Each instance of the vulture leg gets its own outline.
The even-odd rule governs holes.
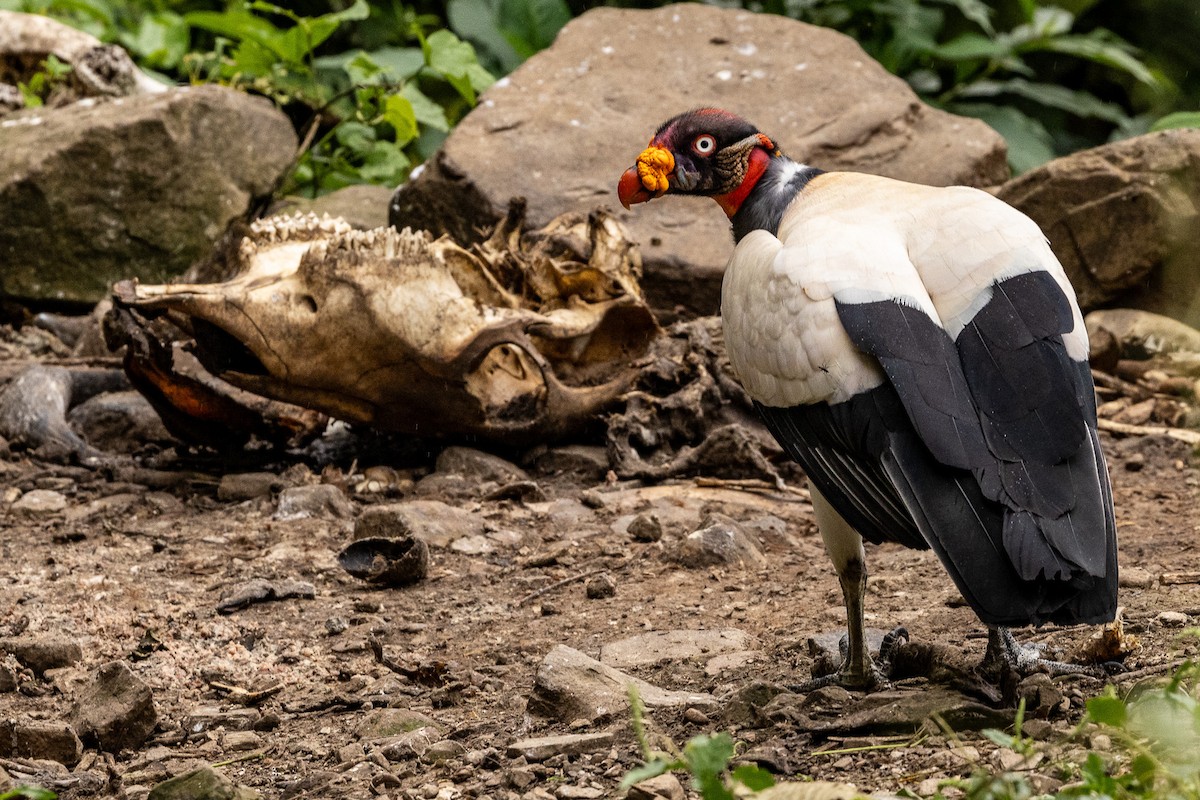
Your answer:
[[[987,648],[980,669],[986,675],[1000,673],[1007,667],[1023,677],[1038,672],[1044,672],[1054,677],[1072,674],[1082,674],[1103,677],[1108,673],[1102,668],[1061,662],[1042,658],[1037,647],[1018,644],[1008,627],[990,626]]]
[[[851,689],[876,689],[888,686],[888,679],[874,664],[869,654],[864,621],[864,606],[867,576],[862,538],[846,520],[832,507],[816,487],[809,483],[816,519],[828,554],[833,562],[842,591],[847,614],[847,631],[848,645],[840,672],[808,682],[803,688],[808,690],[835,683]]]

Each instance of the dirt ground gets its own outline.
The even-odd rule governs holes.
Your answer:
[[[785,713],[737,713],[740,700],[810,678],[809,637],[844,625],[840,595],[803,494],[691,481],[654,485],[606,480],[597,449],[540,450],[524,462],[531,484],[435,472],[433,451],[407,465],[383,452],[338,455],[329,469],[309,456],[249,456],[241,463],[147,446],[136,456],[143,473],[45,464],[16,449],[0,448],[0,545],[5,589],[0,596],[0,638],[41,637],[78,643],[83,659],[40,676],[7,657],[17,688],[0,695],[0,720],[63,723],[92,669],[122,659],[152,691],[159,722],[147,742],[109,756],[87,743],[82,762],[70,769],[18,754],[0,761],[12,778],[55,787],[62,797],[145,797],[151,786],[200,764],[219,764],[226,777],[267,797],[580,799],[614,795],[622,776],[641,761],[625,709],[594,720],[539,716],[534,677],[548,652],[563,644],[596,658],[605,644],[652,631],[737,629],[748,635],[742,647],[719,658],[696,652],[624,669],[664,689],[711,693],[715,707],[651,711],[651,729],[681,745],[695,734],[729,730],[743,756],[793,776],[852,782],[866,792],[931,794],[941,780],[1013,762],[978,733],[814,733]],[[1181,626],[1200,622],[1200,477],[1187,445],[1160,437],[1106,438],[1118,519],[1126,630],[1141,641],[1124,666],[1153,675],[1189,651],[1176,640]],[[931,554],[886,545],[869,549],[868,625],[885,630],[902,623],[914,642],[940,643],[975,660],[983,654],[984,633]],[[483,532],[433,546],[428,577],[409,588],[378,588],[349,576],[336,561],[365,507],[435,499],[469,512]],[[1063,697],[1030,729],[1050,753],[1032,768],[1039,788],[1050,790],[1064,781],[1083,746],[1104,747],[1103,739],[1069,740],[1084,698],[1101,690],[1101,682],[1087,678],[1055,682]],[[767,557],[758,565],[685,566],[676,559],[679,542],[714,511],[743,524]],[[280,519],[279,488],[314,485],[325,479],[344,490],[347,501],[300,519]],[[245,581],[306,581],[313,593],[219,612],[217,607]],[[611,731],[612,741],[544,757],[511,748],[523,738]],[[217,496],[222,475],[256,471],[273,472],[280,480],[257,498],[230,501]],[[371,729],[383,708],[416,710],[433,720],[416,741]],[[1093,631],[1050,627],[1016,634],[1067,657]],[[626,529],[638,513],[654,514],[663,525],[661,541],[636,541]],[[39,488],[64,495],[65,508],[13,510],[20,498]],[[359,491],[365,467],[394,467],[384,491]],[[371,641],[381,642],[386,665],[377,659]]]

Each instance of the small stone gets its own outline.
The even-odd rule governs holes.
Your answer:
[[[351,519],[354,514],[354,506],[341,490],[330,484],[317,484],[317,485],[289,487],[280,492],[275,519],[283,521],[292,521],[311,518]]]
[[[450,545],[451,550],[467,555],[484,555],[495,551],[495,545],[487,536],[476,534],[461,537],[453,541]]]
[[[256,791],[236,785],[223,775],[211,767],[206,766],[158,784],[149,793],[146,800],[256,800],[262,796]]]
[[[231,731],[221,737],[221,745],[227,750],[231,750],[235,752],[239,752],[243,750],[256,750],[263,745],[262,737],[253,731]]]
[[[364,753],[363,745],[360,743],[352,743],[339,748],[337,752],[338,761],[342,764],[353,764],[362,760]]]
[[[569,734],[520,740],[508,745],[507,754],[509,758],[524,758],[531,763],[544,761],[556,755],[573,756],[607,751],[614,744],[614,735],[609,731],[599,733]]]
[[[67,507],[68,501],[64,495],[56,491],[41,489],[33,489],[23,495],[13,503],[10,510],[15,514],[22,514],[30,516],[41,516],[60,513]]]
[[[431,763],[441,762],[460,757],[466,752],[466,747],[460,742],[449,739],[443,739],[430,745],[421,757],[425,761]]]
[[[100,667],[91,675],[89,684],[79,693],[72,711],[72,719],[78,731],[86,738],[94,738],[105,751],[116,753],[125,748],[135,748],[143,743],[155,729],[158,720],[151,691],[123,661],[112,661]]]
[[[662,539],[663,531],[661,523],[656,515],[645,513],[640,513],[628,525],[627,532],[635,541],[644,542],[655,542]]]
[[[1141,452],[1130,455],[1124,462],[1124,467],[1127,471],[1134,472],[1140,471],[1145,467],[1146,461],[1145,455]]]
[[[1187,614],[1176,611],[1162,611],[1156,618],[1158,623],[1164,627],[1175,628],[1182,627],[1188,624],[1190,618]]]
[[[401,503],[372,506],[363,511],[355,523],[353,536],[355,540],[370,538],[382,538],[401,539],[410,536],[420,538],[433,548],[445,548],[459,538],[482,535],[485,531],[484,521],[481,516],[436,500],[417,500]]]
[[[607,792],[603,789],[584,786],[560,785],[555,792],[555,797],[559,800],[597,800],[602,797],[606,796]]]
[[[529,476],[526,472],[510,462],[497,456],[467,447],[451,446],[442,451],[437,458],[436,472],[462,476],[480,484],[491,481],[500,484],[529,480]]]
[[[684,713],[684,719],[693,724],[702,726],[710,724],[710,719],[702,710],[695,708],[687,708]]]
[[[514,789],[518,791],[524,791],[537,782],[537,777],[532,770],[526,767],[514,767],[508,771],[507,776],[508,784]]]
[[[360,721],[353,733],[360,739],[368,741],[387,738],[425,728],[435,731],[439,730],[439,725],[433,718],[418,711],[402,708],[384,708],[371,711]]]
[[[217,499],[226,502],[232,502],[243,501],[268,496],[273,492],[282,488],[286,484],[278,475],[266,472],[227,474],[222,477],[217,488]]]
[[[928,778],[923,780],[917,785],[916,794],[921,797],[930,797],[937,793],[940,787],[941,778]]]
[[[10,653],[21,664],[40,676],[47,670],[69,666],[82,660],[83,655],[80,645],[75,641],[61,637],[49,635],[50,636],[15,637],[0,639],[0,652]]]
[[[79,763],[83,752],[83,745],[73,728],[65,723],[21,722],[8,721],[0,722],[0,754],[7,758],[48,759],[72,768]]]
[[[1092,733],[1089,737],[1088,741],[1091,749],[1100,752],[1109,752],[1112,748],[1112,740],[1109,735],[1101,733]]]
[[[686,796],[685,790],[679,780],[672,773],[666,773],[640,782],[630,787],[626,796],[628,800],[684,800]]]
[[[345,632],[349,627],[349,621],[343,617],[339,616],[334,616],[326,619],[324,625],[326,632],[332,636],[339,635]]]
[[[1153,587],[1154,582],[1154,576],[1150,571],[1143,568],[1134,566],[1136,567],[1122,567],[1119,572],[1119,588],[1128,588],[1145,589]]]
[[[16,672],[12,668],[5,664],[0,664],[0,694],[12,692],[16,690],[18,686]]]
[[[754,568],[768,563],[758,546],[734,520],[719,514],[713,514],[706,518],[699,529],[688,535],[676,550],[675,557],[678,562],[689,568],[700,568],[718,565],[739,564]]]
[[[585,589],[586,595],[588,599],[601,599],[613,597],[616,592],[616,582],[614,578],[607,573],[603,573],[594,577],[587,582]]]

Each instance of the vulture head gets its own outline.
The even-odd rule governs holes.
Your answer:
[[[731,218],[735,214],[772,159],[781,155],[772,140],[747,121],[727,111],[710,108],[701,108],[675,116],[661,125],[634,165],[624,172],[618,186],[619,199],[625,208],[671,193],[712,196]]]

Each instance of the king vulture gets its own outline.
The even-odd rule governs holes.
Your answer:
[[[1023,214],[987,193],[967,187],[933,188],[865,174],[823,171],[788,159],[757,127],[726,111],[705,107],[666,121],[618,184],[624,207],[669,194],[712,196],[729,217],[736,246],[724,274],[721,310],[729,359],[772,434],[809,477],[816,519],[845,597],[849,651],[836,680],[850,687],[871,687],[883,681],[867,650],[863,621],[866,572],[862,539],[933,549],[966,601],[989,628],[988,660],[1028,671],[1045,663],[1014,641],[1008,626],[1107,622],[1115,616],[1117,580],[1115,524],[1108,476],[1098,437],[1086,332],[1072,287],[1038,226]]]

